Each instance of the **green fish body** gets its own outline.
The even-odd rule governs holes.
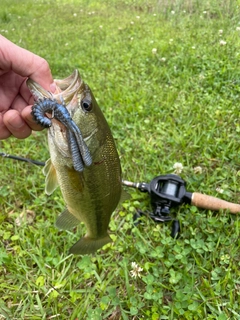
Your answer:
[[[70,253],[77,254],[87,254],[92,253],[111,241],[107,231],[111,215],[119,203],[122,189],[121,184],[121,169],[120,162],[114,141],[109,126],[94,97],[89,88],[81,79],[77,69],[71,76],[63,80],[56,80],[57,90],[56,94],[51,94],[29,79],[28,84],[31,91],[36,98],[53,98],[59,101],[63,99],[70,114],[74,122],[80,130],[84,140],[90,152],[92,159],[92,165],[86,166],[82,172],[76,171],[73,166],[72,158],[67,137],[67,129],[58,121],[52,118],[52,125],[48,131],[48,140],[50,155],[50,159],[47,161],[43,171],[46,176],[46,185],[45,189],[47,194],[51,194],[59,184],[63,198],[66,204],[66,210],[61,213],[57,219],[56,226],[61,229],[70,229],[76,226],[81,222],[85,224],[87,231],[86,235],[70,248]],[[84,108],[84,101],[87,101],[88,105]]]

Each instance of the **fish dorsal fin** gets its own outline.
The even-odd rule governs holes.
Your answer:
[[[52,164],[51,159],[48,159],[46,162],[45,166],[43,170],[43,174],[46,176],[45,183],[46,183],[45,187],[45,191],[48,195],[52,194],[57,187],[58,187],[58,183],[56,173],[56,171],[53,165]]]
[[[79,224],[80,222],[76,217],[69,212],[67,208],[57,217],[56,224],[55,222],[56,227],[63,230],[67,230],[71,229]]]

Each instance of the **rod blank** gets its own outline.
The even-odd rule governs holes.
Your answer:
[[[17,156],[11,155],[4,153],[0,152],[0,156],[7,158],[8,158],[21,161],[27,162],[37,165],[44,166],[45,164],[45,162],[41,162],[36,160],[33,160]]]

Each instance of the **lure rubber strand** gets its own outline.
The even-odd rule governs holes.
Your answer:
[[[92,159],[88,148],[82,136],[81,131],[80,133],[78,126],[77,129],[79,130],[75,130],[75,126],[76,126],[74,122],[74,126],[69,128],[74,134],[77,141],[78,147],[79,145],[80,152],[82,156],[84,162],[86,166],[88,166],[92,164]]]
[[[91,165],[92,161],[92,159],[88,148],[83,138],[80,130],[70,116],[70,114],[68,119],[64,119],[64,115],[65,114],[61,113],[61,118],[57,115],[59,114],[55,114],[55,118],[62,123],[74,134],[77,141],[78,147],[79,145],[79,150],[82,156],[84,162],[87,166]],[[57,111],[61,111],[59,107]]]
[[[79,151],[78,145],[74,135],[73,135],[72,131],[68,131],[67,133],[67,137],[71,152],[72,156],[73,166],[76,171],[82,172],[84,169],[83,163],[81,155]]]

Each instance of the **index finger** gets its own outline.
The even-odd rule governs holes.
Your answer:
[[[53,79],[49,65],[46,60],[31,52],[16,45],[7,39],[0,35],[0,43],[1,41],[0,50],[0,70],[3,73],[11,70],[23,77],[29,77],[35,81],[47,90],[51,90],[51,84],[53,84]]]

